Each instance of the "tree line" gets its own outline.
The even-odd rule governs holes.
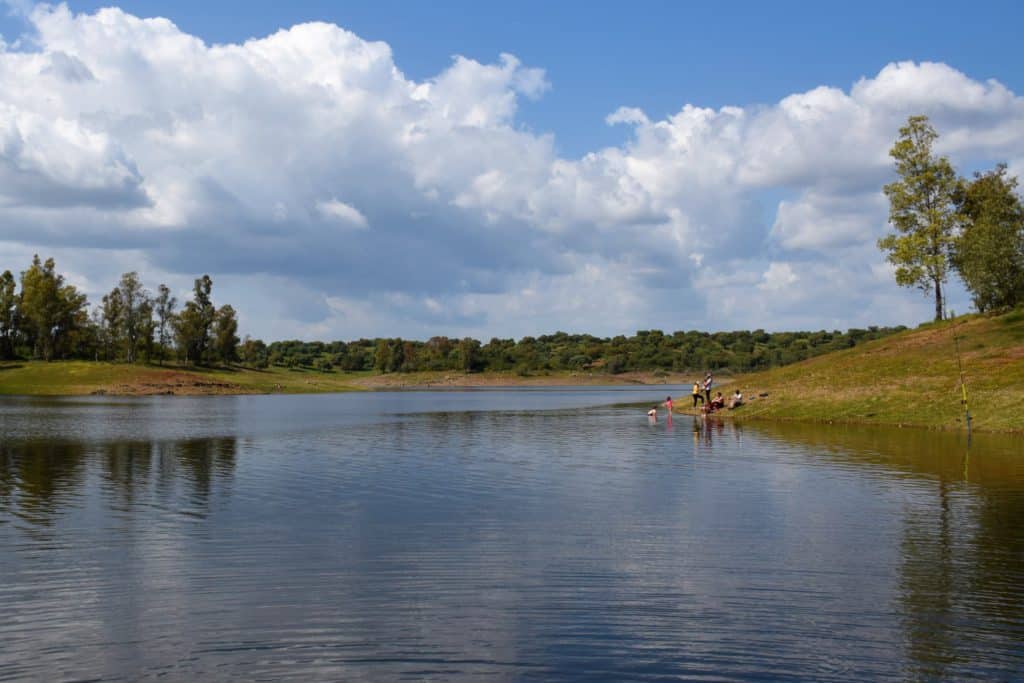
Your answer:
[[[878,244],[894,267],[898,285],[917,288],[934,297],[936,321],[944,318],[945,288],[951,270],[961,278],[979,312],[997,312],[1024,304],[1024,205],[1016,192],[1018,178],[1008,175],[1005,163],[985,172],[976,172],[971,179],[960,177],[946,156],[936,156],[932,148],[939,136],[925,115],[909,117],[891,150],[898,179],[883,188],[890,205],[889,222],[897,231],[879,240]]]
[[[0,358],[81,359],[135,363],[239,364],[257,369],[272,366],[323,371],[375,371],[383,373],[430,371],[539,373],[550,371],[599,372],[615,374],[631,371],[749,371],[787,364],[884,336],[906,328],[875,327],[835,331],[769,333],[763,330],[719,332],[640,330],[631,336],[601,337],[560,332],[517,340],[496,338],[484,343],[472,338],[433,337],[426,341],[386,338],[328,342],[278,341],[269,344],[249,337],[239,340],[236,311],[229,305],[215,306],[211,297],[213,281],[207,274],[195,280],[191,298],[181,306],[166,285],[160,284],[154,294],[145,288],[136,271],[123,274],[116,286],[91,309],[86,297],[57,272],[53,258],[42,261],[37,255],[18,281],[9,270],[0,275]]]
[[[667,334],[659,330],[639,330],[632,336],[599,337],[591,335],[560,332],[550,335],[524,337],[519,340],[494,338],[484,344],[473,338],[456,339],[440,336],[423,341],[394,338],[362,339],[349,342],[324,342],[282,341],[266,345],[260,340],[248,340],[241,345],[240,354],[245,363],[331,371],[374,371],[385,373],[428,371],[478,372],[485,371],[513,372],[524,375],[553,371],[620,373],[631,371],[680,372],[711,370],[737,372],[769,368],[794,362],[832,351],[843,349],[905,329],[901,327],[872,327],[865,329],[851,329],[846,332],[834,331],[769,333],[763,330],[722,332],[679,331]]]
[[[91,310],[86,296],[58,273],[53,258],[42,261],[37,254],[28,268],[20,274],[20,285],[9,269],[0,274],[0,359],[35,358],[49,361],[57,359],[81,359],[134,362],[163,362],[172,359],[192,364],[237,362],[239,345],[237,316],[230,304],[216,307],[211,300],[212,280],[207,274],[195,280],[192,297],[178,311],[178,302],[165,284],[160,284],[155,295],[145,288],[136,272],[124,273],[114,288]]]

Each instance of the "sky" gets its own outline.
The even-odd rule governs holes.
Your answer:
[[[1016,36],[1024,11],[1014,3],[731,3],[728,12],[682,2],[593,3],[347,2],[126,2],[116,8],[93,2],[46,5],[0,2],[0,271],[23,271],[34,253],[54,256],[60,269],[95,302],[128,270],[137,270],[151,290],[164,281],[184,300],[195,276],[212,275],[215,301],[238,309],[243,332],[268,340],[435,336],[517,337],[563,331],[613,335],[644,329],[829,329],[923,322],[934,307],[922,292],[898,288],[875,242],[889,230],[882,186],[894,178],[888,150],[909,114],[927,113],[940,134],[938,148],[965,174],[1004,160],[1018,176],[1024,163],[1024,67]],[[968,311],[969,297],[952,281],[949,307]]]

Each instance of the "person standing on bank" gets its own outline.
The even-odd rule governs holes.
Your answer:
[[[703,389],[707,404],[711,404],[711,390],[713,382],[712,374],[709,370],[706,375],[703,384]]]
[[[701,384],[695,381],[693,385],[692,391],[693,401],[693,408],[697,407],[698,399],[703,406],[704,404],[704,398],[701,392]]]

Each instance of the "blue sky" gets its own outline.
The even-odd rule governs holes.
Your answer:
[[[223,298],[236,305],[249,329],[264,338],[532,334],[564,329],[612,334],[643,328],[822,327],[916,322],[928,318],[928,299],[895,286],[873,242],[886,231],[881,185],[891,177],[885,154],[901,121],[914,112],[932,115],[948,153],[963,172],[1006,160],[1018,174],[1024,159],[1024,72],[1017,34],[1024,12],[1017,3],[731,3],[727,11],[690,3],[518,3],[489,6],[468,2],[179,2],[119,2],[117,12],[95,13],[109,3],[70,2],[66,10],[18,1],[0,23],[7,50],[1,53],[0,142],[8,166],[0,168],[0,266],[17,270],[32,252],[54,253],[95,300],[123,270],[138,268],[146,281],[167,281],[185,292],[192,277],[209,269]],[[294,29],[272,41],[266,36],[311,21],[327,22],[330,30]],[[964,311],[969,303],[954,282],[952,306]],[[141,21],[166,16],[174,25]]]
[[[555,132],[561,153],[575,157],[599,146],[621,142],[623,133],[604,124],[605,115],[624,105],[640,107],[656,118],[671,114],[688,102],[708,107],[770,103],[788,94],[826,84],[844,87],[896,60],[947,62],[975,79],[995,78],[1016,92],[1024,91],[1024,60],[1019,45],[1024,16],[1024,3],[994,0],[980,5],[964,2],[732,2],[728,3],[650,2],[623,3],[525,0],[512,3],[483,3],[470,1],[424,2],[384,0],[309,1],[219,0],[215,2],[150,0],[143,2],[68,2],[74,11],[91,12],[114,4],[137,16],[167,16],[185,31],[212,43],[239,42],[306,21],[334,22],[367,39],[390,43],[398,65],[411,79],[426,79],[442,71],[456,53],[489,63],[502,52],[511,52],[527,64],[545,68],[553,88],[541,100],[523,104],[520,121],[540,132]],[[10,36],[25,24],[9,17],[0,26],[1,34]]]

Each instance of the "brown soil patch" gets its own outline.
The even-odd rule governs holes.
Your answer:
[[[209,380],[201,376],[184,372],[166,371],[151,374],[135,382],[112,385],[95,393],[138,396],[151,395],[201,395],[242,393],[242,387],[234,384]]]

